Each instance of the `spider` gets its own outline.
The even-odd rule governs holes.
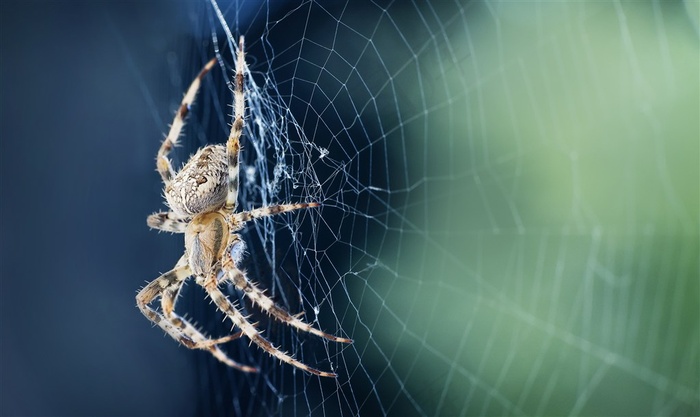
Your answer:
[[[239,181],[238,158],[244,123],[245,100],[243,84],[246,65],[243,51],[244,39],[241,35],[237,56],[234,93],[234,119],[226,145],[210,145],[199,149],[179,171],[175,173],[167,156],[176,143],[203,78],[216,63],[216,58],[209,61],[195,78],[184,96],[170,129],[157,154],[157,169],[164,183],[164,192],[170,211],[151,214],[147,220],[148,227],[174,233],[185,233],[185,252],[173,269],[163,274],[145,286],[136,296],[137,306],[146,317],[187,348],[207,350],[222,363],[245,372],[257,372],[256,368],[238,363],[227,356],[218,345],[244,336],[274,357],[312,374],[327,377],[336,377],[336,373],[317,370],[299,361],[272,344],[261,333],[217,287],[227,280],[273,318],[301,330],[336,342],[352,343],[351,339],[334,336],[317,329],[300,319],[301,314],[292,315],[273,301],[236,266],[245,247],[238,232],[249,221],[286,212],[319,206],[318,203],[279,204],[235,213]],[[218,307],[241,331],[214,340],[206,336],[187,320],[174,311],[176,300],[185,281],[192,276]],[[161,312],[149,306],[159,296],[161,304]]]

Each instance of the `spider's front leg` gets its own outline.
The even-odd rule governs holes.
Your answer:
[[[256,368],[240,364],[227,357],[216,345],[230,341],[241,337],[242,332],[216,339],[209,339],[185,319],[176,314],[174,310],[176,299],[182,286],[187,278],[192,275],[190,267],[185,263],[182,257],[175,268],[152,281],[137,294],[136,301],[141,312],[151,321],[156,324],[174,339],[190,349],[202,349],[210,351],[216,358],[230,366],[246,372],[257,372]],[[161,297],[162,314],[149,306],[157,297]]]
[[[239,235],[233,234],[230,238],[230,242],[228,246],[222,266],[227,278],[255,304],[259,305],[262,309],[280,321],[298,329],[327,339],[335,342],[346,343],[353,343],[351,339],[343,338],[326,333],[313,327],[309,324],[299,319],[297,315],[292,315],[278,305],[252,282],[248,280],[244,273],[237,268],[231,254],[241,252],[243,244]],[[290,206],[302,206],[300,205],[287,205]]]
[[[165,290],[172,287],[179,286],[191,275],[191,271],[188,265],[180,265],[158,277],[140,290],[136,297],[137,305],[141,312],[152,322],[157,325],[173,338],[182,344],[189,347],[194,344],[194,341],[182,332],[178,325],[169,320],[160,313],[149,306],[152,301],[163,294]]]
[[[164,289],[161,298],[161,306],[164,316],[189,338],[193,342],[190,344],[185,344],[187,348],[208,350],[212,355],[225,364],[245,372],[257,372],[256,368],[241,364],[229,358],[217,345],[242,337],[242,332],[216,339],[210,339],[202,333],[188,321],[174,312],[177,297],[185,281],[177,283],[173,283],[170,287]]]
[[[242,332],[253,342],[271,355],[284,362],[310,373],[321,376],[328,377],[337,377],[336,373],[321,371],[311,367],[295,359],[278,348],[262,336],[255,326],[247,320],[218,288],[215,275],[209,277],[198,282],[205,288],[205,289],[220,310],[225,313]]]
[[[232,253],[240,253],[242,242],[238,234],[231,234],[222,259],[222,268],[225,274],[224,279],[232,279],[238,288],[243,290],[249,298],[280,320],[299,329],[319,335],[335,341],[351,343],[351,340],[330,335],[313,328],[275,305],[273,301],[250,283],[245,278],[235,265]],[[220,310],[225,313],[242,332],[253,342],[271,355],[286,363],[313,374],[326,377],[336,377],[336,373],[321,371],[311,367],[295,359],[278,348],[262,336],[256,327],[248,321],[218,288],[218,282],[215,275],[210,275],[209,277],[198,281],[205,289]],[[241,283],[241,278],[246,284]]]

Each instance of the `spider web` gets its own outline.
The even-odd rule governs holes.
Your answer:
[[[206,138],[226,138],[231,120],[231,91],[220,87],[232,81],[236,40],[244,34],[249,71],[246,81],[247,117],[242,147],[240,205],[245,209],[284,202],[319,201],[323,207],[257,221],[243,230],[248,249],[242,267],[281,305],[327,332],[353,338],[354,345],[341,345],[296,332],[267,318],[230,289],[229,293],[276,344],[311,366],[339,373],[337,380],[310,376],[241,341],[226,346],[231,356],[261,369],[256,375],[227,369],[213,359],[200,355],[199,412],[206,415],[687,415],[700,413],[698,215],[699,93],[697,2],[390,2],[211,2],[182,4],[192,24],[187,29],[193,41],[175,53],[178,62],[193,62],[192,73],[214,53],[222,66],[203,83],[198,113],[186,128],[197,138],[186,145],[192,150],[208,142]],[[214,319],[207,330],[219,334],[230,327]]]

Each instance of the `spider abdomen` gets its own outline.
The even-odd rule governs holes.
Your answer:
[[[222,207],[226,200],[228,170],[226,148],[221,145],[211,145],[203,148],[193,155],[185,165],[172,179],[165,189],[165,196],[172,211],[181,216],[186,217],[217,210]]]

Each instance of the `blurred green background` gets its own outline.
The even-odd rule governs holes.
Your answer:
[[[398,248],[385,247],[388,271],[377,270],[366,283],[387,282],[364,302],[379,306],[358,311],[367,322],[375,322],[372,314],[379,311],[374,337],[391,353],[391,366],[420,410],[429,415],[697,415],[700,411],[698,203],[699,199],[700,83],[696,2],[490,2],[473,5],[422,50],[418,60],[423,79],[420,83],[410,71],[397,83],[417,87],[406,92],[414,102],[428,101],[426,118],[406,124],[408,138],[425,137],[426,143],[406,140],[413,178],[422,180],[407,200]],[[408,18],[401,29],[411,32]]]

